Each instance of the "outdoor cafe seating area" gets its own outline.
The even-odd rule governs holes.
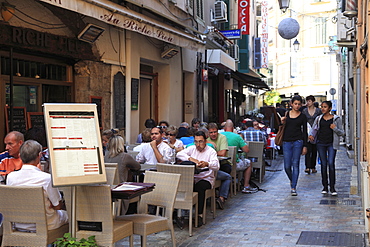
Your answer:
[[[184,224],[184,230],[189,231],[189,237],[193,236],[193,227],[198,227],[198,197],[197,192],[193,192],[194,180],[194,166],[159,163],[155,165],[142,164],[141,172],[144,176],[137,175],[134,183],[129,182],[122,187],[118,188],[119,181],[117,163],[105,163],[108,184],[67,186],[58,188],[63,193],[69,216],[69,223],[55,230],[48,230],[45,215],[44,195],[41,187],[22,187],[0,186],[0,196],[8,200],[0,199],[0,211],[3,216],[2,221],[3,233],[2,246],[47,246],[68,232],[73,232],[77,239],[84,238],[94,235],[98,246],[114,246],[115,242],[128,237],[129,246],[133,246],[133,235],[141,235],[141,246],[147,246],[147,235],[163,231],[168,231],[168,238],[172,240],[173,246],[176,246],[176,238],[174,229],[175,225],[173,217],[174,211],[188,215],[188,224]],[[262,182],[265,171],[265,165],[263,161],[263,144],[250,142],[250,148],[249,157],[254,157],[253,167],[258,171],[258,181]],[[229,200],[239,191],[242,173],[236,171],[236,147],[229,147],[229,157],[219,157],[219,159],[230,159],[233,166],[231,174],[232,182],[230,187]],[[208,204],[204,202],[203,219],[202,224],[207,224],[207,212],[211,212],[213,218],[217,217],[216,200],[217,190],[221,183],[217,179],[214,188],[207,190],[205,200],[209,200]],[[36,223],[36,233],[15,231],[11,222]],[[126,214],[128,207],[132,208],[135,204],[136,214]],[[133,146],[129,144],[128,153],[133,156],[137,154],[131,150]]]

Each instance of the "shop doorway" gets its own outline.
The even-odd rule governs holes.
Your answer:
[[[145,120],[150,118],[155,119],[154,114],[153,97],[154,99],[153,90],[153,82],[152,78],[145,78],[141,77],[140,80],[139,95],[139,120],[140,128],[143,128],[142,127],[145,122]]]

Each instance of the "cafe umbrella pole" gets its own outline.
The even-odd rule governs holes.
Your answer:
[[[9,122],[10,120],[9,126],[9,130],[12,131],[13,131],[13,83],[13,73],[14,75],[13,66],[13,49],[14,48],[10,47],[10,53],[9,51],[10,61],[10,88],[9,94],[10,92],[9,105]]]

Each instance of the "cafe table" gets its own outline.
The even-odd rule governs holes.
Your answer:
[[[153,183],[147,183],[129,182],[125,182],[127,183],[122,183],[118,185],[114,186],[112,186],[111,191],[112,199],[124,199],[129,200],[147,193],[151,192],[155,188],[155,184]]]

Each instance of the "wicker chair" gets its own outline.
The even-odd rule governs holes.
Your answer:
[[[213,214],[213,219],[215,219],[216,215],[216,204],[215,187],[212,188],[205,191],[205,199],[202,216],[203,224],[206,224],[206,203],[207,199],[210,198],[211,200],[211,211]],[[217,177],[217,173],[215,173],[215,177]]]
[[[119,179],[118,168],[116,167],[110,167],[106,166],[105,169],[106,170],[107,184],[112,185],[118,185],[119,183]]]
[[[69,232],[69,227],[67,223],[59,228],[52,230],[47,230],[47,225],[43,186],[0,186],[0,212],[2,213],[4,218],[3,223],[4,236],[3,237],[2,246],[45,246],[54,242],[58,238],[63,237],[64,233]],[[12,227],[12,222],[31,223],[36,223],[36,233],[15,231]]]
[[[87,239],[90,235],[95,235],[96,241],[99,246],[114,246],[114,243],[124,238],[129,237],[130,246],[133,246],[133,223],[129,221],[118,221],[113,219],[112,212],[112,202],[110,185],[100,185],[98,186],[76,186],[76,224],[77,228],[76,233],[76,238],[83,238]],[[82,229],[82,224],[92,224],[101,225],[101,231],[99,230],[93,231],[93,229],[88,230]]]
[[[248,157],[249,158],[257,158],[257,161],[253,162],[252,163],[252,168],[254,169],[258,169],[259,171],[259,183],[261,183],[264,177],[265,173],[265,163],[263,159],[264,143],[265,142],[256,142],[251,141],[247,142],[249,148]]]
[[[231,159],[232,169],[230,174],[232,178],[232,180],[230,188],[230,197],[233,193],[235,196],[238,188],[239,190],[239,186],[237,186],[238,180],[241,177],[237,178],[236,163],[236,146],[229,146],[228,149],[228,156],[232,158]]]
[[[194,182],[194,166],[180,165],[157,164],[157,168],[158,172],[163,172],[170,173],[181,174],[179,185],[175,201],[174,208],[179,209],[184,209],[189,210],[189,236],[192,236],[192,229],[193,205],[195,205],[195,226],[198,226],[198,192],[193,192]]]
[[[132,221],[134,224],[134,234],[141,235],[141,242],[142,246],[146,246],[147,239],[147,235],[166,230],[170,230],[171,232],[172,242],[174,247],[176,246],[176,242],[172,219],[172,213],[174,209],[174,205],[181,174],[175,174],[146,171],[144,181],[146,183],[155,183],[155,188],[152,192],[142,195],[139,207],[139,214],[128,215],[117,217],[118,220],[123,220]],[[157,215],[152,215],[148,214],[148,205],[152,205],[157,206]],[[159,216],[159,207],[163,208],[162,215],[164,216]]]

